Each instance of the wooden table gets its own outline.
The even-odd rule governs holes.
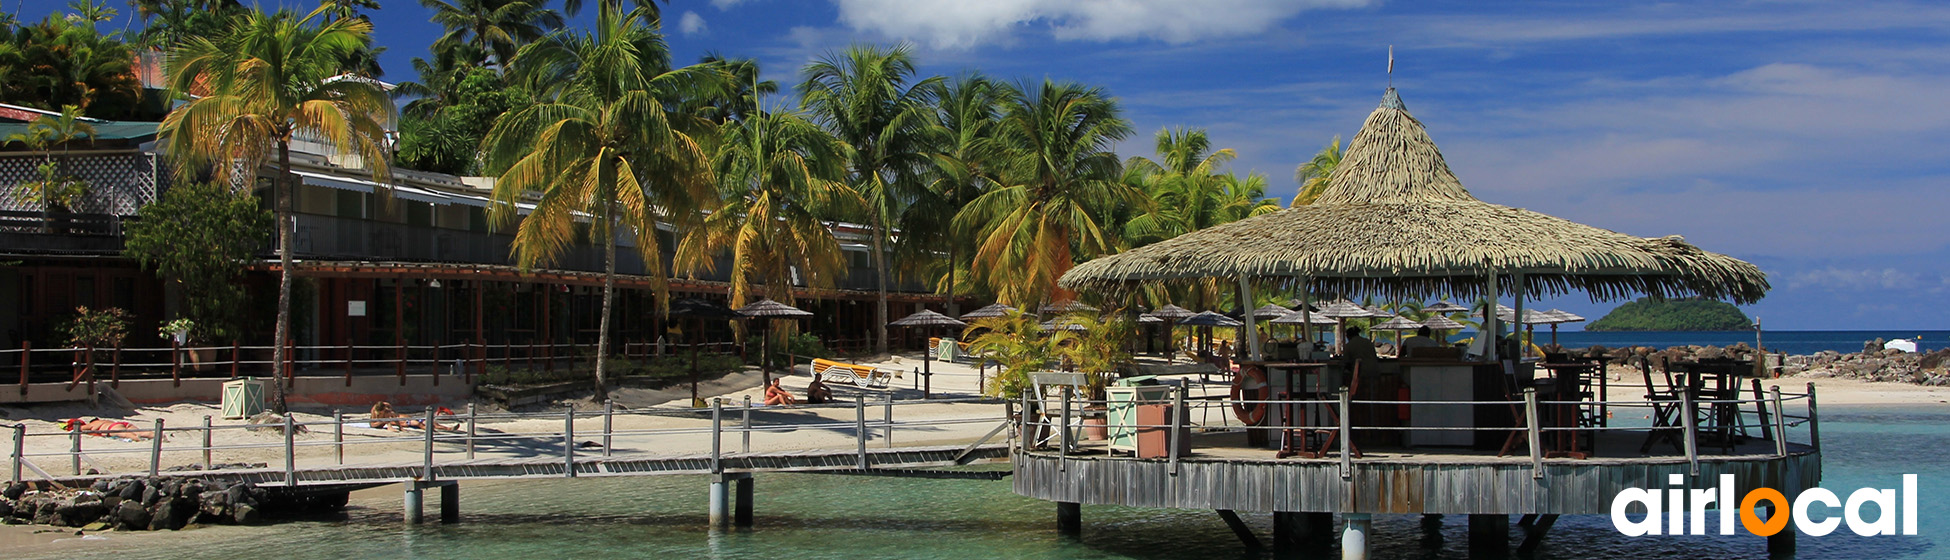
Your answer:
[[[1596,373],[1602,375],[1601,364],[1582,362],[1541,363],[1536,366],[1552,373],[1550,379],[1535,379],[1534,386],[1538,388],[1540,400],[1551,401],[1547,406],[1549,422],[1545,425],[1558,428],[1585,427],[1580,420],[1579,408],[1583,405],[1583,397],[1586,375]],[[1568,430],[1557,430],[1541,444],[1546,444],[1545,456],[1551,458],[1589,458],[1593,453],[1583,450],[1581,442],[1583,434]],[[1545,418],[1539,418],[1541,424]]]

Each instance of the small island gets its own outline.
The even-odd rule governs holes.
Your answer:
[[[1714,331],[1751,330],[1752,321],[1734,305],[1722,301],[1699,299],[1656,300],[1649,298],[1642,298],[1620,306],[1585,327],[1586,331]]]

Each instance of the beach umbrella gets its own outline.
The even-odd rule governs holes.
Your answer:
[[[1583,317],[1557,309],[1552,309],[1542,313],[1547,323],[1551,324],[1551,345],[1558,345],[1557,335],[1560,323],[1579,322],[1586,321]]]
[[[1291,312],[1293,309],[1269,303],[1254,310],[1254,316],[1257,321],[1267,321],[1284,315]]]
[[[1046,305],[1041,308],[1041,312],[1045,314],[1093,313],[1100,311],[1098,308],[1085,304],[1075,300],[1066,300]]]
[[[1458,312],[1465,312],[1471,310],[1467,307],[1452,303],[1446,300],[1442,300],[1421,309],[1426,312],[1444,314]]]
[[[1458,322],[1445,316],[1437,314],[1430,317],[1422,322],[1423,326],[1426,326],[1434,330],[1443,331],[1465,328],[1465,325]]]
[[[1302,324],[1307,323],[1321,325],[1331,325],[1336,323],[1335,319],[1321,314],[1317,312],[1309,313],[1295,310],[1272,320],[1273,323],[1282,324]]]
[[[1206,327],[1235,328],[1245,325],[1241,321],[1210,311],[1203,311],[1179,321],[1179,325]],[[1209,330],[1201,338],[1201,349],[1209,354],[1211,346]]]
[[[1000,303],[995,303],[964,314],[960,318],[964,321],[983,318],[1006,316],[1010,312],[1017,311],[1015,307]]]
[[[1196,313],[1182,307],[1168,303],[1148,314],[1165,320],[1167,324],[1166,329],[1166,355],[1168,363],[1174,359],[1173,351],[1176,339],[1172,334],[1176,322],[1191,316]]]
[[[958,328],[965,327],[967,323],[930,310],[923,310],[889,323],[888,326],[901,327],[920,327],[926,329],[937,327],[951,327]],[[923,378],[925,385],[923,399],[931,397],[931,365],[936,349],[930,347],[923,355]]]
[[[1079,332],[1088,330],[1088,328],[1077,322],[1059,319],[1054,319],[1038,324],[1044,331],[1056,331],[1060,330],[1067,331]]]
[[[1142,324],[1158,324],[1168,322],[1164,319],[1156,316],[1149,313],[1139,314],[1136,320],[1137,323]]]
[[[1344,299],[1339,299],[1322,304],[1317,314],[1333,318],[1336,325],[1334,332],[1335,348],[1337,354],[1343,348],[1345,325],[1345,319],[1356,318],[1373,317],[1372,311]]]
[[[766,298],[737,309],[737,313],[745,317],[755,319],[763,319],[764,330],[761,334],[761,351],[760,356],[762,380],[762,386],[770,386],[770,371],[769,336],[772,320],[781,320],[800,319],[812,317],[813,313]]]
[[[737,311],[714,301],[700,298],[689,297],[673,300],[666,316],[689,318],[693,327],[693,332],[689,338],[692,346],[691,373],[692,380],[691,389],[692,403],[694,407],[703,407],[703,402],[699,396],[699,382],[697,338],[703,334],[699,331],[703,322],[707,320],[736,320],[747,318]]]
[[[1370,329],[1375,330],[1388,330],[1394,332],[1396,344],[1399,345],[1402,338],[1402,331],[1418,329],[1423,326],[1423,323],[1417,322],[1398,315],[1396,316],[1391,316],[1389,320],[1371,326]]]
[[[1647,239],[1477,199],[1454,175],[1422,123],[1409,114],[1397,92],[1391,87],[1354,137],[1316,202],[1207,228],[1086,262],[1067,271],[1059,280],[1060,287],[1073,290],[1128,291],[1154,285],[1190,285],[1216,278],[1225,281],[1290,278],[1311,292],[1372,294],[1389,299],[1427,299],[1438,296],[1496,299],[1503,292],[1533,300],[1582,290],[1598,302],[1643,295],[1666,299],[1697,296],[1743,304],[1760,300],[1770,288],[1765,274],[1749,262],[1699,249],[1676,236]]]

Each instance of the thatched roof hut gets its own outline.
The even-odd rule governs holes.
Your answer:
[[[1483,202],[1471,196],[1451,171],[1422,124],[1410,115],[1392,87],[1349,145],[1326,190],[1315,203],[1197,231],[1123,253],[1095,259],[1071,269],[1059,282],[1068,289],[1115,290],[1149,282],[1178,282],[1210,277],[1249,278],[1255,281],[1309,279],[1313,292],[1375,294],[1399,299],[1483,295],[1491,273],[1504,277],[1497,292],[1517,292],[1512,280],[1522,278],[1522,295],[1536,299],[1582,289],[1596,300],[1613,300],[1641,294],[1663,297],[1701,296],[1747,303],[1760,299],[1769,288],[1765,275],[1751,263],[1696,248],[1677,237],[1643,238],[1588,226],[1531,211]]]

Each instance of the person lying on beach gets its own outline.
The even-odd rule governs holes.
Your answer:
[[[797,399],[787,391],[780,387],[778,379],[773,379],[769,385],[765,388],[763,404],[767,406],[789,406],[797,404]]]
[[[398,432],[402,428],[425,429],[426,422],[422,419],[411,418],[397,413],[389,402],[381,401],[374,404],[369,413],[371,419],[370,426],[375,429],[383,428]],[[436,422],[434,428],[438,431],[459,431],[458,425],[441,425]],[[452,415],[451,411],[443,407],[436,410],[436,414],[445,415]],[[381,420],[394,418],[398,420]]]
[[[63,430],[72,432],[78,429],[87,435],[91,435],[127,441],[141,441],[155,438],[153,431],[145,430],[135,430],[135,425],[129,422],[96,418],[85,422],[79,418],[70,418],[63,422]]]
[[[806,390],[806,398],[805,402],[808,404],[821,404],[832,402],[832,394],[830,388],[820,380],[816,378],[811,381]]]

